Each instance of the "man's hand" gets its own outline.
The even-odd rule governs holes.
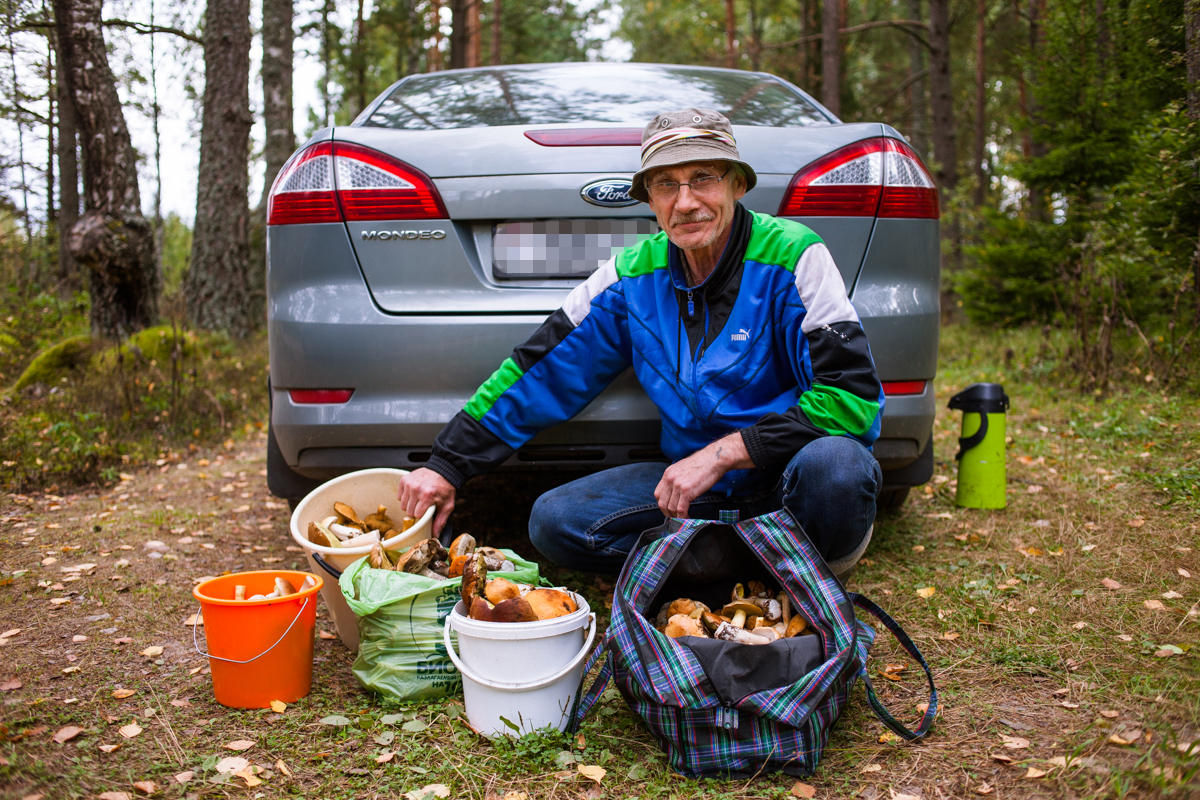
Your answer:
[[[438,510],[433,521],[433,537],[439,535],[455,505],[456,490],[447,480],[438,473],[427,468],[419,468],[401,478],[397,496],[406,515],[420,519],[430,506],[436,505]]]
[[[668,467],[655,491],[655,497],[662,512],[669,518],[687,518],[690,503],[709,489],[727,472],[733,469],[749,468],[753,465],[740,434],[736,432],[717,441],[688,457]]]

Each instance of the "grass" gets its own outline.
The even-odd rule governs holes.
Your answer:
[[[1194,476],[1200,456],[1200,403],[1187,393],[1165,392],[1134,373],[1109,396],[1080,396],[1044,351],[1038,331],[997,333],[954,327],[944,331],[935,434],[936,475],[897,515],[879,519],[868,556],[851,579],[851,588],[872,597],[907,628],[935,671],[943,709],[929,737],[911,745],[885,739],[859,688],[830,738],[820,770],[808,779],[819,797],[971,797],[986,782],[998,797],[1190,797],[1200,794],[1199,761],[1185,746],[1200,739],[1200,685],[1195,656],[1200,588],[1200,513]],[[349,672],[352,657],[337,641],[317,640],[314,692],[282,713],[228,710],[214,703],[208,678],[181,622],[193,610],[192,577],[258,568],[267,557],[284,567],[303,563],[288,547],[286,507],[265,493],[263,434],[254,429],[230,449],[204,447],[173,462],[139,468],[111,489],[10,496],[0,510],[0,629],[23,628],[0,651],[0,682],[16,677],[23,686],[0,694],[0,796],[90,797],[107,790],[134,793],[133,781],[155,780],[161,797],[394,797],[444,783],[455,797],[500,798],[513,791],[535,798],[784,798],[795,779],[766,775],[751,781],[688,780],[670,773],[657,745],[611,689],[576,738],[550,733],[489,745],[464,725],[461,700],[399,705],[361,692]],[[951,393],[976,380],[1000,380],[1010,394],[1009,507],[1001,512],[958,509],[953,502],[959,414],[943,411]],[[479,480],[465,491],[455,525],[489,543],[532,554],[522,528],[536,493],[570,476],[530,473]],[[910,725],[916,723],[923,682],[909,666],[899,682],[875,681],[885,704]],[[235,738],[256,743],[241,755],[264,768],[254,789],[213,769]],[[551,579],[583,591],[595,608],[603,608],[611,583],[542,566]],[[881,634],[868,669],[905,661],[897,645]],[[61,565],[98,563],[92,573],[67,583]],[[578,764],[600,765],[608,772],[598,786],[576,772]],[[151,538],[169,543],[168,557],[151,559],[142,544]],[[63,746],[49,740],[65,724],[85,730]],[[135,719],[145,732],[126,740],[116,730]],[[353,721],[342,728],[319,722],[334,713]],[[1001,735],[1029,741],[1026,747],[1006,748]],[[158,657],[139,655],[150,644],[166,648]],[[137,692],[124,700],[111,696],[120,687]],[[426,726],[414,732],[401,727],[415,719]],[[121,744],[114,753],[102,753],[99,744]],[[171,776],[195,772],[186,785]]]

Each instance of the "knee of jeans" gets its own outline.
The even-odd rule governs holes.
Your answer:
[[[549,492],[539,497],[535,502],[531,511],[529,523],[529,536],[532,544],[540,551],[544,552],[543,545],[552,542],[551,532],[559,527],[557,523],[559,502],[558,504]]]
[[[864,489],[874,494],[878,486],[878,464],[869,452],[857,442],[845,437],[830,436],[816,440],[801,450],[789,465],[785,476],[793,486],[799,478],[808,486],[821,486],[831,492],[854,492]]]

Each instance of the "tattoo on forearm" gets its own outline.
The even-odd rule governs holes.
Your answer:
[[[723,452],[723,446],[722,446],[717,449],[715,456],[719,460]]]

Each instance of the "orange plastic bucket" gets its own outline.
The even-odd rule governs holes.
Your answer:
[[[200,603],[208,651],[204,654],[196,644],[197,653],[209,657],[215,698],[222,705],[234,708],[267,708],[273,700],[290,703],[306,696],[311,691],[317,594],[323,583],[321,577],[298,571],[265,570],[227,575],[203,582],[194,588],[193,594]],[[315,586],[287,597],[267,600],[239,601],[234,599],[236,585],[246,586],[245,597],[272,593],[276,577],[282,577],[298,588],[308,576],[317,581]]]

